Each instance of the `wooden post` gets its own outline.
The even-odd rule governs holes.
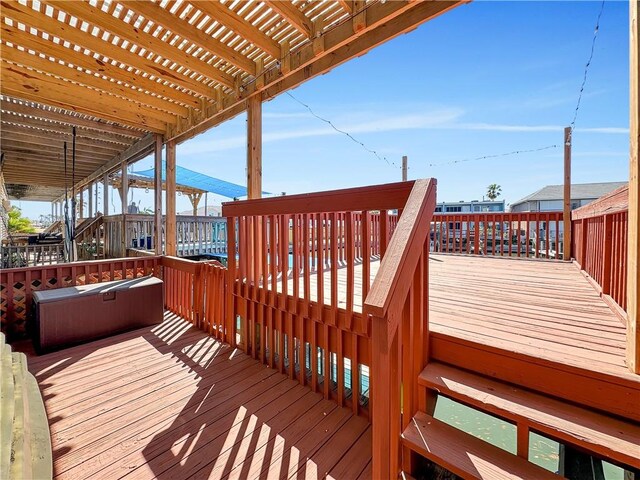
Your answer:
[[[91,218],[94,216],[94,209],[93,198],[94,194],[93,191],[94,185],[93,183],[89,183],[88,188],[88,217]]]
[[[261,198],[262,186],[262,104],[261,99],[257,96],[249,97],[247,111],[247,186],[249,199]]]
[[[402,160],[402,180],[403,182],[407,181],[408,177],[408,157],[403,155]]]
[[[630,161],[628,223],[627,308],[628,323],[627,330],[627,353],[626,357],[628,368],[635,373],[640,373],[640,307],[639,303],[640,285],[640,243],[639,239],[640,231],[640,221],[639,217],[640,201],[639,190],[640,186],[639,173],[640,125],[640,87],[639,83],[640,53],[640,33],[638,24],[640,7],[638,0],[631,0],[629,16],[630,28]]]
[[[109,211],[109,176],[107,172],[103,176],[103,215],[108,215]]]
[[[78,210],[79,214],[79,218],[84,218],[84,203],[83,199],[84,195],[84,189],[80,187],[78,195],[79,199],[79,208]]]
[[[163,251],[162,226],[162,158],[163,138],[161,134],[156,134],[155,138],[154,155],[154,225],[153,240],[156,255],[162,255]]]
[[[167,202],[166,213],[165,240],[166,243],[165,250],[166,255],[173,256],[177,256],[176,209],[176,145],[174,141],[171,141],[166,144],[166,204]]]
[[[126,217],[128,206],[128,176],[127,165],[124,160],[121,165],[121,184],[120,193],[121,191],[122,216],[121,223],[122,221],[121,250],[121,256],[125,257],[128,244],[127,233]]]
[[[94,184],[95,193],[94,208],[94,217],[98,212],[99,190],[98,187],[98,182],[96,179],[96,181]]]
[[[567,261],[571,261],[571,159],[572,137],[571,127],[565,127],[564,132],[564,202],[563,225],[564,234],[563,245],[563,260]],[[556,232],[556,252],[558,248],[557,242],[559,241],[559,232]],[[549,224],[546,228],[549,229]]]
[[[208,192],[205,192],[204,197],[205,198],[204,203],[204,215],[207,216],[208,216]]]

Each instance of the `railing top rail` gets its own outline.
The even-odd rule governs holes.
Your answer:
[[[0,273],[5,274],[28,271],[33,271],[46,269],[47,270],[62,268],[66,269],[76,267],[74,268],[80,267],[102,265],[107,265],[119,262],[136,261],[160,259],[160,256],[151,256],[149,257],[127,257],[85,261],[62,263],[47,265],[41,265],[30,267],[24,267],[5,269],[0,269]]]
[[[415,182],[393,235],[374,281],[365,301],[364,312],[383,319],[392,307],[403,302],[411,285],[415,268],[423,251],[423,246],[429,235],[429,226],[435,205],[437,183],[435,179],[422,179]]]
[[[199,269],[203,262],[199,262],[177,257],[169,256],[160,256],[160,265],[166,267],[171,268],[189,273],[196,273]]]
[[[403,208],[408,199],[414,183],[410,181],[371,186],[345,189],[260,199],[223,203],[222,210],[223,216],[264,215],[315,213],[322,212],[357,211],[370,210],[387,210]]]
[[[520,217],[553,216],[563,216],[563,211],[538,211],[536,212],[434,212],[434,217],[458,217],[462,216],[467,217],[501,217],[499,216],[508,217],[513,217],[515,218]]]
[[[603,215],[626,211],[628,210],[628,186],[622,186],[615,190],[584,206],[572,211],[571,218],[573,220],[578,220],[586,218],[597,217]]]

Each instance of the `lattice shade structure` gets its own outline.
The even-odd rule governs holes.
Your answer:
[[[425,2],[361,0],[323,1],[319,0],[227,1],[214,2],[173,0],[147,1],[6,0],[1,2],[1,36],[2,152],[6,152],[5,175],[8,185],[30,185],[59,190],[50,199],[58,197],[64,184],[62,143],[71,139],[71,127],[76,125],[76,183],[82,187],[125,162],[140,158],[153,150],[153,134],[162,134],[164,141],[183,141],[246,110],[251,96],[265,101],[372,48],[464,2]],[[50,190],[26,189],[23,195],[45,197]]]

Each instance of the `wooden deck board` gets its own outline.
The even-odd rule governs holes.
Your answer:
[[[286,377],[196,330],[180,319],[168,314],[162,325],[139,330],[43,356],[30,358],[29,368],[36,377],[45,401],[51,429],[54,458],[54,477],[59,478],[245,478],[248,471],[264,475],[276,468],[284,478],[299,471],[317,472],[317,478],[323,477],[347,455],[360,459],[363,470],[372,452],[351,452],[368,441],[371,434],[366,422]],[[335,438],[340,438],[340,448],[327,450],[319,447]],[[307,431],[315,428],[323,434],[310,443]]]

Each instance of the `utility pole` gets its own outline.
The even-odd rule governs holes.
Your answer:
[[[408,177],[407,173],[408,171],[408,157],[403,155],[402,160],[402,180],[403,182],[407,181]]]
[[[564,234],[563,235],[563,260],[567,261],[571,261],[571,159],[572,137],[572,131],[571,127],[565,127],[564,132],[564,200],[563,223]],[[559,232],[556,232],[557,238],[557,242],[559,239]]]

